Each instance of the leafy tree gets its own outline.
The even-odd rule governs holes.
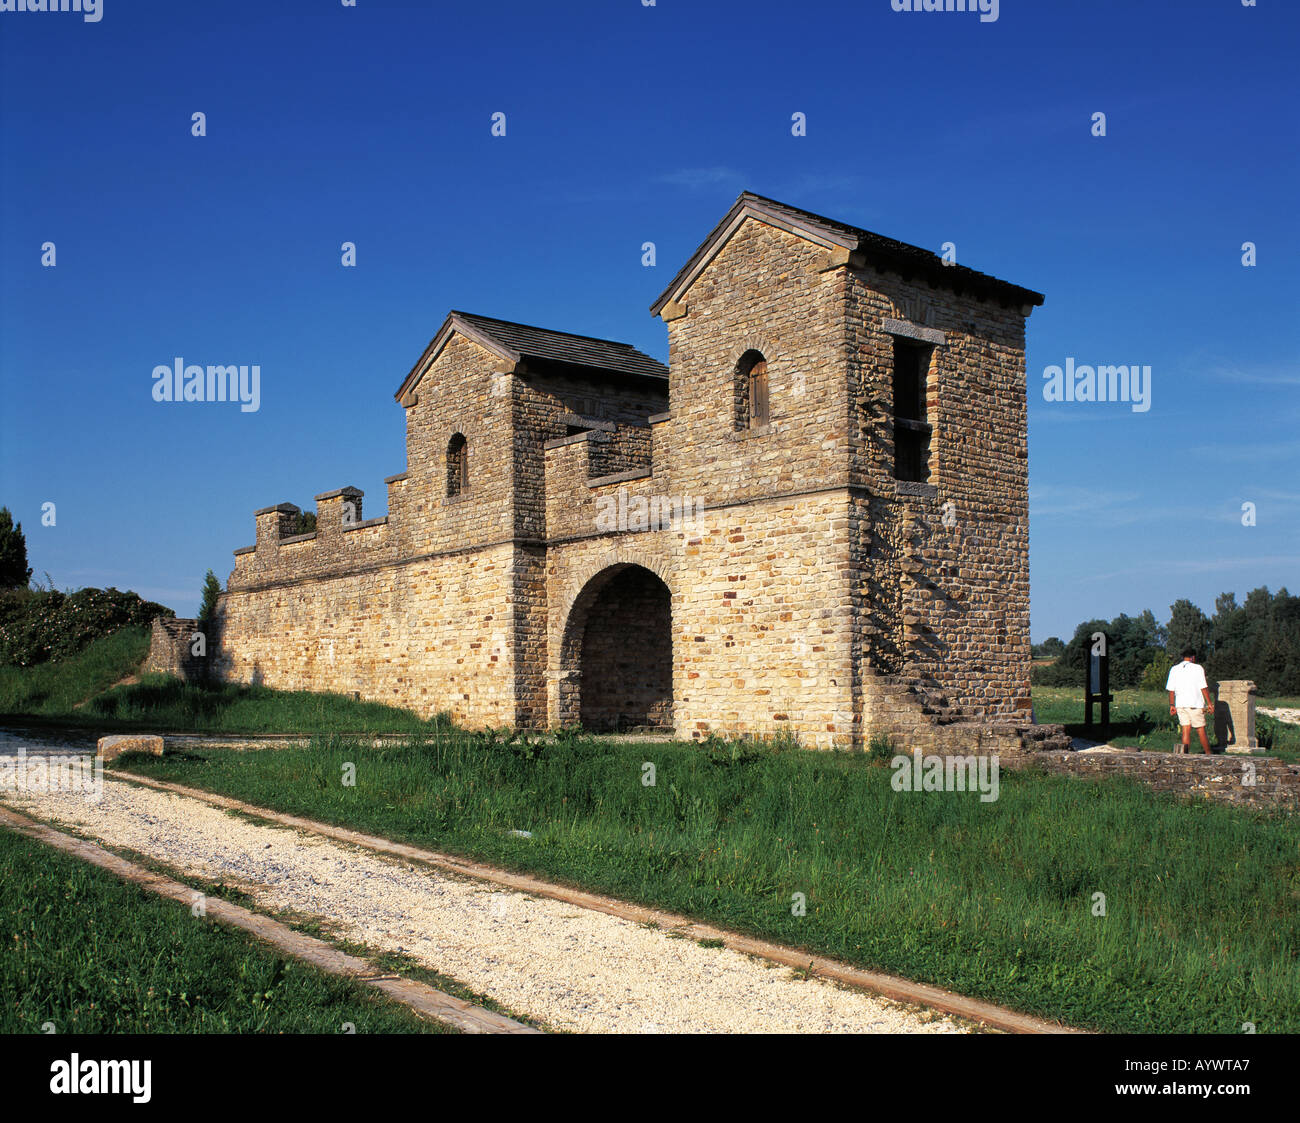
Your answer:
[[[1112,687],[1137,686],[1162,690],[1169,663],[1180,657],[1183,648],[1191,645],[1205,662],[1207,676],[1212,682],[1227,679],[1251,679],[1263,695],[1288,695],[1300,693],[1300,599],[1282,588],[1275,594],[1264,587],[1251,590],[1240,604],[1234,593],[1223,593],[1216,598],[1214,617],[1208,617],[1186,598],[1173,603],[1168,626],[1162,628],[1149,610],[1136,617],[1122,615],[1110,621],[1094,620],[1081,624],[1054,665],[1033,667],[1032,681],[1046,685],[1081,686],[1095,631],[1107,633]]]
[[[25,588],[29,583],[32,571],[27,564],[27,549],[21,523],[15,525],[10,511],[6,508],[0,508],[0,588]]]
[[[201,624],[206,625],[212,620],[221,590],[221,584],[210,568],[206,574],[202,589],[202,601],[198,619]]]
[[[1079,625],[1061,657],[1052,666],[1036,668],[1032,680],[1047,685],[1077,686],[1083,684],[1093,645],[1093,635],[1098,632],[1105,633],[1109,658],[1109,679],[1112,689],[1138,686],[1145,671],[1156,656],[1163,656],[1164,631],[1149,610],[1136,617],[1122,614],[1110,621],[1095,619]]]
[[[1046,658],[1053,657],[1058,658],[1064,654],[1066,644],[1058,637],[1052,636],[1040,644],[1031,646],[1031,655],[1036,658]]]
[[[1167,630],[1166,652],[1172,658],[1181,658],[1182,650],[1189,646],[1195,648],[1200,659],[1206,658],[1209,647],[1211,623],[1202,610],[1187,599],[1179,599],[1170,607],[1171,615]]]

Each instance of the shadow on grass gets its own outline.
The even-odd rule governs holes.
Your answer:
[[[92,698],[83,708],[35,714],[26,706],[22,712],[0,715],[0,723],[27,728],[94,729],[103,732],[150,732],[247,736],[293,734],[424,734],[450,722],[449,715],[438,715],[426,720],[409,710],[343,695],[279,690],[260,685],[232,683],[191,684],[170,676],[148,675],[138,682],[114,687]]]

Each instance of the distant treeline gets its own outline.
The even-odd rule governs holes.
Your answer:
[[[1103,632],[1107,635],[1111,688],[1163,689],[1169,667],[1187,646],[1194,647],[1211,680],[1252,679],[1263,695],[1300,694],[1300,599],[1283,589],[1272,595],[1265,587],[1251,591],[1241,605],[1232,592],[1218,596],[1213,617],[1207,617],[1197,606],[1182,598],[1171,606],[1169,623],[1161,625],[1149,609],[1136,618],[1123,614],[1110,621],[1097,619],[1081,623],[1068,643],[1055,636],[1033,647],[1034,657],[1056,657],[1054,664],[1034,666],[1031,681],[1044,685],[1081,686],[1094,632]]]

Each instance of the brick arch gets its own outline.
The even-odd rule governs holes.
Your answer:
[[[469,495],[474,486],[474,477],[477,470],[481,475],[482,462],[478,459],[488,440],[486,430],[474,419],[465,417],[440,420],[428,430],[431,455],[427,467],[430,498],[436,507],[444,507]],[[467,469],[464,488],[453,495],[449,486],[449,454],[455,438],[461,438]]]
[[[741,430],[749,425],[750,395],[748,372],[742,377],[741,365],[746,355],[753,353],[759,354],[769,370],[776,360],[769,340],[750,335],[740,340],[737,349],[733,346],[730,371],[733,401],[733,425],[736,430]]]
[[[554,645],[556,694],[551,718],[560,726],[579,722],[593,728],[618,729],[627,725],[671,725],[673,694],[672,592],[664,562],[635,556],[640,551],[614,550],[584,567],[571,583],[558,622],[558,637]]]
[[[656,575],[669,588],[670,594],[674,592],[673,574],[668,559],[660,553],[647,551],[639,546],[617,545],[603,552],[580,567],[566,580],[564,593],[561,598],[558,622],[561,633],[566,628],[574,605],[578,598],[594,578],[612,567],[632,565],[648,570]]]
[[[733,345],[732,368],[736,367],[745,353],[752,350],[760,352],[769,362],[773,362],[776,351],[768,338],[750,335],[743,338]]]

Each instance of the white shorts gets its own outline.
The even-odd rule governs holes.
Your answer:
[[[1205,707],[1176,707],[1180,725],[1185,726],[1189,725],[1194,728],[1205,728]]]

